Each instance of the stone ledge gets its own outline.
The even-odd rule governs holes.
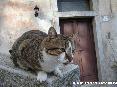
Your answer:
[[[19,70],[15,70],[7,67],[6,69],[6,67],[2,67],[2,69],[0,66],[0,87],[71,87],[73,86],[73,82],[75,82],[79,81],[79,70],[78,68],[73,70],[69,73],[65,75],[64,76],[63,78],[57,77],[55,77],[57,78],[53,80],[52,83],[50,83],[47,81],[40,83],[40,82],[36,80],[36,76],[28,72],[21,71]],[[48,80],[52,78],[50,77],[49,77]]]
[[[49,76],[47,80],[47,81],[41,83],[37,80],[36,79],[36,75],[33,74],[27,71],[17,68],[15,68],[10,60],[9,56],[4,55],[0,55],[0,87],[73,87],[73,82],[78,82],[79,80],[80,73],[79,71],[79,67],[75,67],[77,66],[72,64],[70,66],[70,64],[64,68],[63,67],[63,71],[62,71],[64,75],[63,78],[58,77],[54,76]],[[80,86],[76,86],[74,87],[78,87]]]
[[[57,17],[79,17],[77,16],[83,17],[87,16],[88,17],[92,17],[97,16],[98,13],[94,11],[72,11],[68,12],[61,12],[55,13],[59,16]]]

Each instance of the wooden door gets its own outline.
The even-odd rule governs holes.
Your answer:
[[[70,20],[60,20],[61,33],[65,35],[67,35],[76,34],[74,39],[75,43],[75,48],[74,59],[73,59],[75,64],[78,64],[80,67],[80,80],[83,81],[98,81],[97,65],[95,49],[95,47],[93,35],[93,29],[91,27],[91,22],[88,18],[88,20],[84,19],[72,19]]]

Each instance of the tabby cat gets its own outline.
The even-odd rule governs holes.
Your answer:
[[[15,66],[19,66],[19,67],[27,70],[29,69],[37,73],[37,79],[41,81],[45,81],[47,78],[47,72],[53,72],[57,75],[61,76],[62,78],[62,74],[58,67],[59,67],[60,64],[64,64],[70,62],[72,59],[72,42],[70,38],[66,36],[61,35],[56,33],[56,29],[55,31],[54,27],[50,27],[48,33],[48,35],[45,33],[41,31],[37,30],[32,30],[25,33],[19,38],[16,41],[13,45],[11,50],[9,50],[9,51],[11,55],[11,59],[12,59]]]

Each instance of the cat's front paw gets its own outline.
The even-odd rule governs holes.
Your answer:
[[[57,76],[62,78],[63,76],[63,74],[61,73],[55,73]]]
[[[37,80],[41,81],[39,82],[46,81],[47,77],[47,73],[43,72],[45,71],[40,71],[37,76]]]

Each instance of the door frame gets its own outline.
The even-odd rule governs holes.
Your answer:
[[[91,17],[93,18],[92,22],[93,28],[94,40],[96,52],[97,61],[98,77],[99,81],[101,81],[105,80],[105,75],[106,77],[104,70],[104,66],[101,65],[105,62],[105,57],[103,47],[104,49],[103,44],[102,36],[101,23],[101,17],[99,13],[99,0],[90,0],[92,4],[91,7],[92,7],[92,11],[79,11],[63,12],[58,12],[57,1],[58,0],[52,0],[51,3],[52,7],[55,7],[52,9],[54,14],[57,14],[52,16],[54,16],[55,25],[54,26],[58,34],[60,33],[59,19],[62,18],[91,18]]]
[[[102,63],[103,65],[103,61],[102,61],[104,58],[103,47],[101,33],[100,26],[99,17],[91,16],[93,17],[66,17],[68,18],[64,17],[59,17],[59,21],[60,23],[60,19],[67,19],[71,18],[78,19],[79,18],[86,19],[90,18],[88,19],[92,18],[92,26],[94,38],[95,48],[97,61],[97,65],[98,75],[98,80],[100,81],[104,80],[102,79],[103,75],[102,77],[103,73],[102,75],[103,71],[102,73],[103,70],[101,69],[103,69],[101,65]],[[59,27],[59,34],[60,32],[60,25]]]

